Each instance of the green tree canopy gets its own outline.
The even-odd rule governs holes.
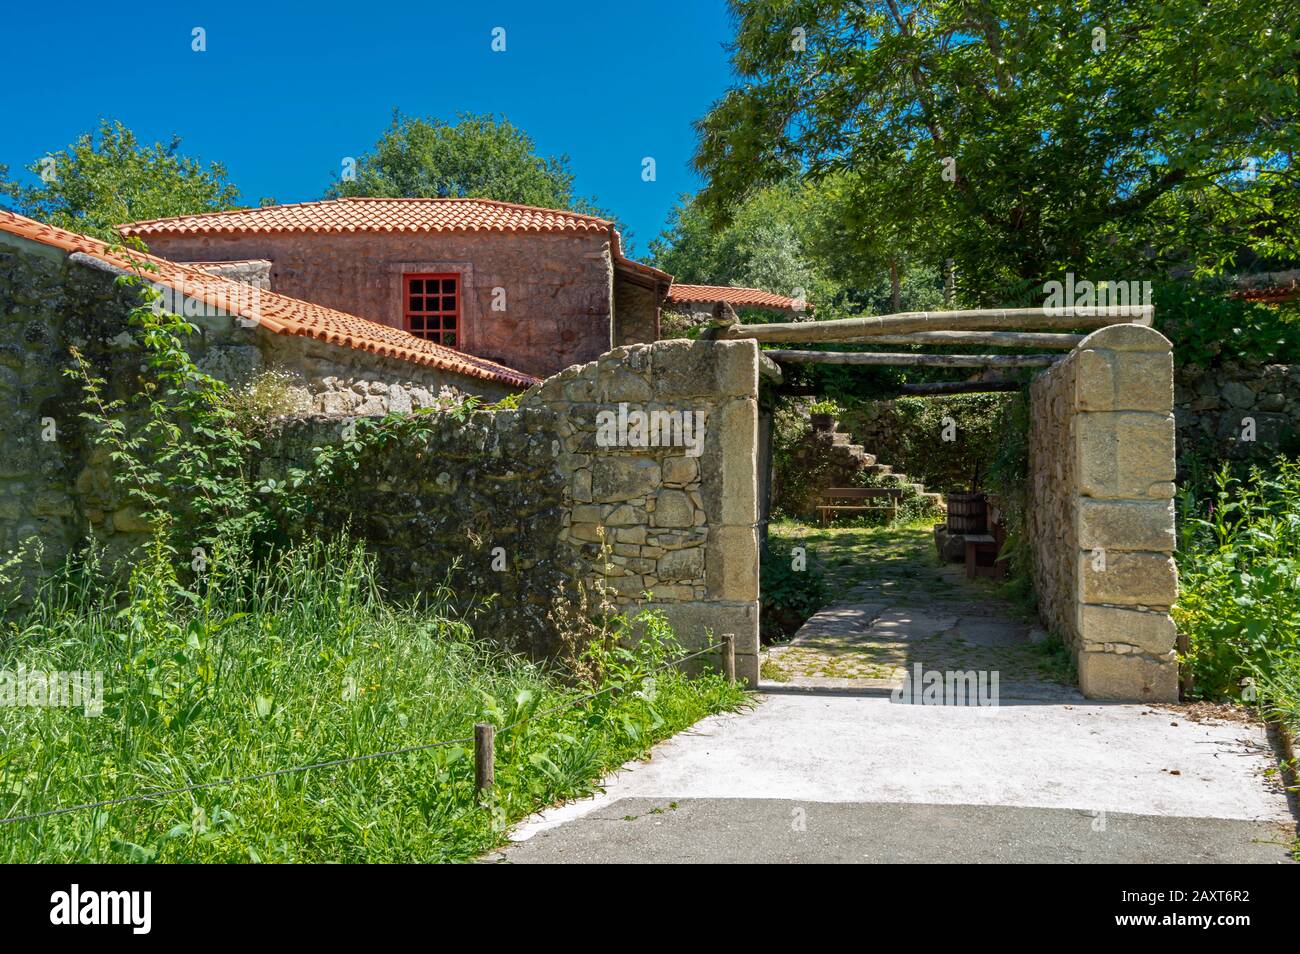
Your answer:
[[[733,63],[742,79],[698,124],[697,168],[709,179],[700,204],[718,221],[758,186],[795,176],[849,175],[842,211],[863,225],[846,236],[861,259],[878,262],[894,256],[956,261],[960,286],[972,302],[1007,300],[1068,269],[1119,279],[1178,267],[1215,271],[1256,255],[1276,260],[1300,258],[1300,187],[1292,158],[1300,144],[1300,32],[1284,8],[1265,0],[1092,0],[1059,6],[988,0],[907,3],[895,0],[731,0],[738,24]]]
[[[864,267],[862,258],[852,253],[869,231],[869,223],[853,222],[851,205],[845,197],[847,176],[833,176],[816,183],[785,182],[753,191],[732,210],[724,225],[714,221],[696,199],[684,195],[670,215],[668,226],[650,245],[653,264],[673,274],[681,282],[755,287],[793,297],[805,296],[813,304],[819,319],[876,313],[893,308],[889,272]],[[943,296],[935,272],[904,260],[899,266],[901,308],[917,309],[938,308]]]
[[[431,117],[405,117],[395,111],[391,122],[371,151],[358,158],[354,180],[337,179],[327,192],[327,197],[354,196],[399,197],[480,197],[550,208],[569,208],[574,204],[573,179],[567,156],[538,157],[533,140],[503,117],[499,120],[489,115],[460,114],[454,123]]]
[[[180,139],[175,137],[167,144],[140,145],[133,132],[118,121],[103,119],[96,133],[82,134],[74,143],[27,166],[40,182],[27,186],[12,180],[0,168],[0,195],[7,196],[12,211],[70,230],[110,240],[117,238],[113,225],[139,220],[223,210],[237,207],[238,189],[227,180],[224,167],[216,163],[205,166],[198,160],[179,154]]]
[[[462,113],[451,123],[435,117],[407,117],[394,110],[392,120],[371,151],[358,157],[352,180],[338,176],[325,193],[327,198],[354,196],[391,197],[475,197],[595,215],[614,221],[623,237],[625,250],[631,250],[630,233],[617,219],[573,191],[573,176],[567,155],[545,157],[537,155],[535,143],[530,136],[503,117]]]

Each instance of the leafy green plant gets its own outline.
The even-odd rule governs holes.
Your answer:
[[[1154,287],[1155,326],[1172,341],[1176,363],[1207,367],[1224,358],[1291,363],[1300,361],[1300,309],[1293,304],[1271,306],[1241,300],[1230,296],[1234,288],[1226,280],[1160,282]]]
[[[1184,664],[1192,667],[1197,694],[1211,698],[1240,698],[1245,678],[1271,685],[1293,669],[1290,661],[1300,654],[1300,461],[1279,458],[1271,471],[1255,465],[1241,478],[1225,465],[1201,498],[1196,497],[1196,488],[1184,487],[1178,545],[1181,593],[1173,612],[1180,630],[1187,635],[1190,649]]]
[[[840,407],[835,401],[823,399],[812,403],[809,408],[809,413],[813,415],[826,415],[837,416],[841,411]]]
[[[760,561],[760,629],[762,640],[769,642],[790,637],[809,618],[828,602],[828,592],[824,570],[808,547],[800,542],[770,537]],[[796,546],[804,551],[801,555],[795,553]]]
[[[153,529],[170,541],[173,532],[192,545],[212,546],[218,541],[249,541],[269,526],[268,514],[253,485],[252,460],[260,445],[239,426],[237,411],[230,405],[228,386],[197,368],[186,347],[186,339],[197,330],[183,318],[155,306],[161,294],[145,282],[147,267],[137,262],[137,273],[118,277],[118,283],[137,288],[143,303],[129,311],[128,324],[141,344],[146,371],[138,389],[125,398],[108,398],[106,382],[75,347],[72,351],[74,363],[67,373],[81,381],[84,403],[80,416],[86,422],[91,442],[107,448],[117,485]]]

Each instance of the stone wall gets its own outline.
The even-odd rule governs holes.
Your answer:
[[[520,406],[543,405],[562,415],[565,430],[558,460],[569,473],[570,515],[563,539],[581,550],[591,578],[603,574],[625,605],[663,610],[688,649],[703,645],[707,631],[736,635],[737,673],[756,684],[758,672],[758,608],[757,489],[758,349],[753,341],[699,342],[676,340],[617,349],[590,366],[568,369],[529,392]],[[617,413],[625,406],[627,412],[693,414],[704,426],[698,457],[682,446],[602,446],[596,420],[600,412]],[[611,548],[607,561],[601,557],[602,540]]]
[[[82,431],[82,385],[66,373],[75,368],[70,349],[77,347],[95,374],[107,381],[107,398],[125,397],[139,392],[142,356],[126,326],[127,313],[139,303],[138,290],[116,286],[115,273],[89,259],[0,233],[0,401],[6,409],[0,420],[0,555],[27,545],[39,548],[44,569],[53,569],[90,532],[106,540],[143,529],[137,514],[118,499],[103,453],[92,450]],[[506,387],[346,347],[244,327],[228,314],[189,319],[199,328],[191,343],[198,364],[238,389],[263,370],[282,370],[287,383],[282,411],[379,414],[432,404],[445,389],[478,394],[493,401],[510,392]]]
[[[1079,545],[1075,521],[1078,496],[1076,385],[1078,362],[1069,358],[1038,374],[1031,383],[1029,428],[1025,532],[1030,545],[1032,573],[1039,614],[1046,627],[1075,651],[1080,643],[1077,606]]]
[[[1089,697],[1171,702],[1177,699],[1177,663],[1174,651],[1175,629],[1168,612],[1177,595],[1173,501],[1174,471],[1173,370],[1169,342],[1155,330],[1135,325],[1115,325],[1093,333],[1060,362],[1037,376],[1031,387],[1028,535],[1042,619],[1074,650],[1082,691]]]
[[[592,361],[613,345],[614,279],[608,233],[390,233],[157,236],[150,239],[151,252],[178,261],[271,259],[271,290],[396,327],[403,327],[402,274],[413,272],[459,274],[462,288],[460,349],[542,377],[572,364]]]
[[[1207,369],[1188,364],[1175,369],[1175,410],[1180,476],[1186,476],[1194,456],[1208,461],[1270,458],[1279,453],[1300,454],[1300,366],[1228,360]]]
[[[492,596],[491,611],[476,622],[480,634],[512,650],[545,657],[561,649],[564,615],[576,611],[580,581],[593,608],[602,589],[630,613],[650,608],[663,611],[686,649],[698,648],[728,632],[736,635],[738,675],[758,681],[758,592],[756,442],[758,353],[753,341],[703,342],[674,341],[615,349],[594,363],[572,367],[525,394],[517,411],[479,412],[464,425],[449,417],[431,419],[431,436],[412,445],[385,447],[358,468],[346,489],[322,502],[315,519],[332,529],[348,525],[377,552],[386,583],[398,593],[414,593],[442,580],[459,558],[451,585],[464,599]],[[641,446],[600,429],[603,413],[617,419],[621,411],[699,415],[701,441]],[[267,475],[273,475],[320,443],[339,439],[339,421],[315,418],[288,423],[266,456]]]

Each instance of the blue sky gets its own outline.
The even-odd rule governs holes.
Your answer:
[[[14,174],[48,151],[64,147],[103,116],[119,118],[147,142],[182,136],[182,152],[222,163],[250,205],[264,195],[289,203],[319,198],[344,157],[361,155],[376,140],[396,106],[405,113],[449,117],[460,111],[502,113],[533,137],[542,155],[568,153],[578,194],[589,196],[629,224],[639,254],[659,232],[677,196],[702,184],[688,166],[696,142],[691,125],[723,92],[732,78],[725,48],[733,33],[723,0],[659,0],[646,4],[572,0],[562,3],[515,2],[254,4],[176,2],[130,4],[14,5],[5,12],[5,83],[0,84],[0,160]],[[648,155],[656,159],[657,182],[641,181],[641,160]],[[191,51],[192,28],[206,29],[207,52]],[[506,29],[506,52],[491,51],[493,27]]]

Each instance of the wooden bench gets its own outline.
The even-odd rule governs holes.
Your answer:
[[[828,488],[821,493],[821,504],[817,507],[822,525],[826,525],[833,514],[844,512],[889,511],[891,520],[897,515],[898,503],[904,492],[902,488]],[[862,503],[870,500],[885,500],[885,503],[877,504]]]

